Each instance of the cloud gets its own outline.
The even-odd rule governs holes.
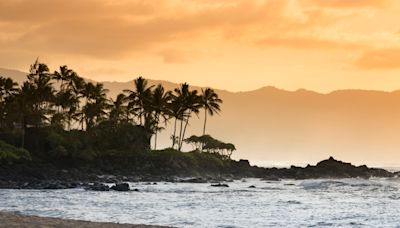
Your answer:
[[[150,53],[161,57],[165,63],[186,63],[194,60],[201,55],[191,55],[181,43],[190,44],[190,53],[206,49],[207,43],[204,39],[212,39],[213,43],[223,43],[227,40],[238,41],[245,45],[257,45],[261,47],[317,48],[322,49],[357,49],[364,45],[355,40],[347,39],[347,34],[338,37],[326,35],[314,35],[318,33],[324,34],[325,30],[341,30],[339,24],[355,14],[351,11],[340,12],[327,10],[326,7],[336,7],[351,8],[369,6],[379,6],[382,1],[366,0],[329,0],[323,1],[309,0],[305,1],[293,0],[241,0],[217,1],[203,0],[187,1],[159,0],[151,1],[129,0],[120,1],[98,0],[75,0],[65,1],[43,0],[1,0],[0,5],[0,49],[10,52],[24,52],[30,55],[42,56],[50,54],[101,59],[125,59]]]
[[[359,43],[338,41],[333,39],[332,40],[315,37],[269,37],[263,39],[258,42],[258,45],[264,46],[275,47],[281,47],[301,49],[355,49],[364,47],[364,45]]]
[[[164,63],[173,64],[181,64],[190,62],[191,60],[199,55],[199,53],[191,51],[183,51],[175,49],[165,49],[167,50],[163,50],[158,53],[161,56]]]
[[[82,1],[72,0],[67,2],[46,0],[31,1],[23,0],[17,1],[5,0],[0,2],[0,20],[4,23],[3,28],[4,34],[0,40],[0,47],[4,49],[13,50],[21,49],[32,52],[45,52],[89,56],[97,58],[126,58],[135,53],[152,50],[157,53],[154,49],[163,50],[182,40],[200,39],[204,35],[217,32],[222,35],[217,39],[223,39],[233,34],[237,38],[243,35],[249,36],[251,41],[253,35],[247,32],[255,28],[263,32],[268,27],[268,31],[301,30],[308,26],[314,26],[319,21],[324,21],[324,15],[312,11],[304,12],[305,18],[299,22],[297,16],[285,15],[290,1],[232,1],[225,5],[220,2],[197,1],[198,3],[191,3],[164,1],[124,1],[116,3],[112,1]],[[170,56],[165,58],[166,62],[174,62]]]
[[[355,65],[360,68],[363,69],[400,69],[400,48],[396,48],[392,49],[385,49],[366,51],[366,52],[362,54],[362,56],[355,61]]]
[[[382,8],[388,6],[390,2],[389,0],[306,0],[307,3],[316,6],[326,7],[337,8],[358,8],[365,7]]]

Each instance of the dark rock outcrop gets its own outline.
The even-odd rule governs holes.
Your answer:
[[[200,177],[195,177],[193,178],[188,178],[180,179],[177,181],[184,183],[207,183],[208,181],[207,179]]]
[[[229,185],[222,183],[219,183],[215,184],[211,184],[212,187],[229,187]]]
[[[130,189],[129,184],[127,183],[117,183],[110,188],[111,189],[117,191],[129,191]]]
[[[390,172],[383,169],[375,168],[369,168],[365,165],[359,166],[355,166],[350,163],[346,163],[335,159],[331,157],[318,163],[314,166],[308,165],[304,168],[301,167],[291,166],[290,169],[278,169],[274,168],[266,170],[265,175],[268,176],[274,175],[275,177],[286,178],[302,179],[317,178],[359,178],[382,177],[392,177],[395,175]]]

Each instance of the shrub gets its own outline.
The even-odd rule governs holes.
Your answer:
[[[0,140],[0,163],[11,163],[15,161],[22,160],[30,160],[31,158],[30,153],[26,150],[22,148],[18,148],[6,143],[5,142]]]

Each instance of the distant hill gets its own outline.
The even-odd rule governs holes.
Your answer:
[[[217,90],[224,102],[221,115],[209,119],[207,132],[218,138],[235,144],[238,150],[233,157],[238,158],[247,158],[254,164],[281,164],[315,162],[327,157],[332,156],[355,163],[366,163],[370,165],[379,165],[396,166],[400,164],[400,91],[390,92],[358,90],[342,90],[324,94],[306,90],[287,91],[271,87],[264,87],[257,90],[242,92],[232,92],[221,90]],[[103,82],[106,88],[110,89],[110,96],[114,96],[121,91],[133,87],[133,81],[128,82]],[[20,83],[24,79],[26,74],[19,71],[0,69],[0,75],[11,77]],[[188,134],[201,134],[202,112],[199,119],[193,118]],[[170,145],[169,138],[171,131],[170,126],[160,135],[161,147]],[[149,80],[150,84],[163,84],[168,90],[180,86],[171,82]]]
[[[19,84],[20,84],[27,79],[26,78],[27,73],[23,72],[17,70],[7,69],[0,68],[0,76],[6,77],[10,77],[11,78]]]

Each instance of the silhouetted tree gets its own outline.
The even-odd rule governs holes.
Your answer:
[[[150,107],[153,112],[154,120],[155,125],[154,123],[153,131],[155,135],[154,145],[154,149],[158,148],[157,147],[157,139],[158,131],[162,130],[164,128],[160,127],[159,128],[160,118],[162,118],[163,119],[165,124],[169,117],[170,112],[169,109],[169,104],[171,97],[170,92],[166,92],[163,86],[162,85],[158,85],[152,92],[152,98],[150,103],[151,107]]]
[[[128,93],[129,105],[128,103],[129,108],[133,115],[137,115],[139,122],[140,125],[144,126],[144,119],[146,108],[151,98],[151,90],[153,86],[148,86],[148,81],[142,77],[138,77],[134,82],[135,87],[134,90],[124,90],[124,92]]]
[[[109,115],[109,119],[112,121],[119,122],[123,120],[127,120],[125,114],[126,116],[126,111],[127,107],[126,104],[128,100],[126,95],[121,93],[122,94],[118,94],[115,100],[111,99],[110,111]]]
[[[218,94],[216,94],[214,90],[210,88],[206,88],[204,91],[202,88],[202,92],[200,102],[201,107],[203,108],[205,113],[204,120],[203,135],[205,135],[207,119],[207,115],[208,113],[211,117],[212,116],[220,111],[220,104],[223,102],[221,101],[223,100],[219,99]]]
[[[48,66],[37,59],[31,66],[25,82],[19,87],[12,79],[0,77],[0,129],[20,129],[24,137],[26,128],[43,128],[50,125],[57,131],[62,132],[67,129],[80,127],[82,131],[92,129],[103,123],[102,127],[115,126],[130,128],[139,123],[146,133],[146,140],[150,141],[154,134],[154,149],[157,149],[157,142],[158,132],[165,128],[169,119],[174,118],[173,137],[172,147],[181,150],[190,120],[193,114],[197,115],[202,107],[205,111],[205,117],[203,131],[204,137],[207,121],[207,115],[212,115],[219,112],[222,101],[212,89],[206,88],[200,96],[197,90],[191,90],[186,82],[173,91],[166,91],[163,85],[149,86],[147,80],[142,77],[136,78],[133,90],[126,90],[114,99],[107,99],[107,91],[101,83],[87,82],[75,72],[64,65],[51,74]],[[53,148],[60,153],[66,151],[64,144],[63,148]],[[21,145],[24,146],[25,138],[21,137]],[[179,123],[179,135],[177,133]]]

